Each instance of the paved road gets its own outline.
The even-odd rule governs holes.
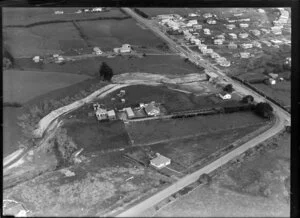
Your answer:
[[[191,174],[183,178],[167,188],[154,195],[142,202],[119,214],[113,214],[119,217],[141,216],[144,211],[174,193],[197,180],[199,176],[205,173],[209,173],[215,170],[249,149],[266,140],[281,131],[288,122],[290,125],[290,114],[271,102],[268,101],[262,96],[250,89],[235,81],[228,77],[223,73],[218,68],[209,66],[207,66],[211,64],[204,61],[198,61],[197,57],[193,53],[187,55],[190,59],[194,60],[202,66],[207,69],[217,73],[220,77],[233,84],[233,85],[236,90],[245,94],[250,94],[254,96],[255,100],[259,102],[264,101],[268,102],[272,105],[274,109],[274,113],[276,120],[274,126],[270,129],[232,151],[206,166]],[[169,38],[157,28],[152,25],[151,21],[141,18],[130,9],[123,9],[134,18],[141,22],[146,26],[164,39],[172,45],[174,50],[181,48],[176,45],[176,43]],[[185,50],[183,53],[186,54]]]

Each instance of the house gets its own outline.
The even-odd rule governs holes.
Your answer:
[[[126,53],[131,52],[131,46],[128,44],[123,44],[121,48],[120,49],[121,54],[122,53]]]
[[[234,29],[236,26],[235,24],[229,24],[225,26],[227,27],[226,28],[230,30]]]
[[[206,49],[205,52],[206,54],[210,54],[213,53],[213,49]]]
[[[246,28],[249,27],[249,24],[247,23],[241,23],[238,25],[242,28]]]
[[[248,49],[253,47],[253,44],[249,43],[244,43],[240,45],[243,49]]]
[[[97,112],[95,113],[97,118],[99,121],[103,120],[107,120],[108,118],[107,114],[107,110],[105,109],[99,108],[95,111]]]
[[[229,93],[222,91],[223,92],[219,93],[219,96],[224,100],[226,100],[231,99],[231,95]]]
[[[237,49],[237,44],[236,44],[232,42],[231,41],[228,45],[228,48],[231,49]]]
[[[275,27],[271,27],[271,30],[273,34],[278,35],[282,34],[282,30],[283,26],[273,26]]]
[[[94,51],[96,55],[100,55],[104,53],[99,49],[101,48],[98,47],[94,47],[93,50]]]
[[[215,45],[222,45],[223,44],[223,40],[221,39],[215,39],[214,42]]]
[[[261,32],[264,32],[262,33],[266,34],[270,33],[270,30],[263,28],[262,27]]]
[[[203,30],[204,34],[206,35],[210,35],[211,34],[210,29],[206,28],[204,29]]]
[[[227,35],[229,35],[231,39],[237,39],[237,35],[234,33],[230,33]]]
[[[94,8],[93,7],[92,12],[100,12],[104,10],[100,7],[96,8]]]
[[[210,13],[206,13],[202,15],[204,16],[203,17],[207,19],[208,18],[210,18],[214,16]]]
[[[249,58],[250,57],[250,53],[248,52],[241,52],[240,55],[241,58]]]
[[[239,33],[239,37],[242,38],[246,38],[250,35],[247,33]]]
[[[205,21],[209,24],[216,24],[216,20],[212,19],[208,19]]]
[[[62,11],[55,11],[54,14],[64,14],[64,12]]]
[[[108,119],[111,120],[115,120],[116,118],[116,114],[114,110],[111,110],[107,112]]]
[[[187,24],[185,24],[189,27],[193,26],[194,25],[198,24],[198,21],[196,20],[189,20]]]
[[[250,31],[253,32],[251,33],[255,36],[260,36],[261,32],[259,30],[255,29]]]
[[[194,17],[199,16],[197,14],[193,13],[189,13],[188,16],[190,17]]]
[[[33,60],[36,64],[37,63],[40,61],[40,56],[35,56],[34,58],[33,56]]]
[[[199,50],[203,49],[207,49],[207,45],[203,44],[201,44],[198,46]]]
[[[128,118],[130,119],[134,117],[135,117],[135,115],[131,107],[128,107],[124,109],[126,113]]]
[[[217,35],[216,38],[218,39],[225,40],[225,38],[224,34],[219,34],[221,35]]]
[[[230,62],[226,60],[227,61],[223,61],[219,63],[219,65],[224,67],[228,67],[232,64]]]
[[[152,102],[146,105],[145,106],[144,108],[146,113],[147,113],[148,116],[158,116],[160,113],[160,108],[155,105],[155,102]]]
[[[166,166],[171,164],[171,159],[168,158],[158,153],[156,153],[156,157],[151,160],[150,159],[150,164],[156,168],[158,169],[162,169],[163,167],[167,167]]]
[[[260,8],[256,10],[260,13],[265,13],[265,10]]]
[[[218,78],[218,75],[215,73],[214,72],[205,70],[205,72],[209,78],[210,79],[214,79]]]
[[[202,29],[202,25],[198,24],[194,24],[196,25],[193,25],[193,28],[196,30]]]
[[[121,103],[125,103],[125,99],[123,97],[121,100]]]
[[[120,48],[115,48],[113,49],[114,53],[118,53],[116,54],[120,53]]]
[[[254,47],[261,48],[262,48],[261,43],[257,41],[252,41]]]
[[[210,54],[211,58],[219,58],[221,56],[217,53],[214,52]]]
[[[123,97],[126,93],[126,91],[124,90],[120,90],[120,93]]]

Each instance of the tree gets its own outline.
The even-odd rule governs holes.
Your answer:
[[[233,91],[233,87],[232,84],[230,84],[226,85],[223,89],[225,91],[229,93],[231,93]]]
[[[242,100],[243,103],[251,103],[255,100],[254,99],[252,95],[247,95],[243,97]]]
[[[255,107],[255,112],[259,115],[265,118],[271,118],[272,114],[273,114],[273,110],[272,106],[268,103],[264,102],[262,102],[258,103]]]
[[[99,71],[100,77],[100,79],[108,81],[110,81],[113,75],[113,70],[105,63],[107,62],[103,62],[101,66]]]

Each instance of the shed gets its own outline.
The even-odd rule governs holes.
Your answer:
[[[167,167],[166,166],[171,164],[171,159],[164,156],[158,153],[157,152],[157,156],[150,161],[150,164],[156,168],[158,169],[162,169],[163,167]]]
[[[210,35],[211,33],[210,34],[210,29],[204,28],[206,29],[203,29],[205,35]]]
[[[108,119],[113,120],[117,119],[116,118],[116,114],[114,110],[111,110],[107,112]]]
[[[128,107],[124,109],[127,115],[127,116],[129,119],[135,117],[135,115],[131,107]]]
[[[121,54],[122,53],[126,53],[131,52],[131,46],[128,44],[123,44],[121,48],[120,49]]]
[[[35,56],[33,59],[34,62],[37,63],[40,61],[40,57],[39,56]]]

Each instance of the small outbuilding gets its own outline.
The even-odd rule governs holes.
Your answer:
[[[156,157],[151,160],[150,163],[153,166],[158,169],[162,169],[163,167],[167,167],[166,166],[171,164],[171,159],[164,156],[158,153],[156,153]]]
[[[135,117],[135,115],[131,107],[128,107],[124,109],[126,113],[128,118],[130,119],[134,117]]]
[[[227,100],[231,99],[231,95],[228,93],[224,91],[223,90],[220,94],[219,92],[219,96],[224,100]]]
[[[146,113],[147,113],[148,116],[158,116],[160,113],[160,108],[155,105],[155,102],[152,102],[146,105],[145,106],[144,108]]]
[[[117,119],[116,118],[116,114],[114,110],[111,110],[107,112],[108,119],[113,120]]]

